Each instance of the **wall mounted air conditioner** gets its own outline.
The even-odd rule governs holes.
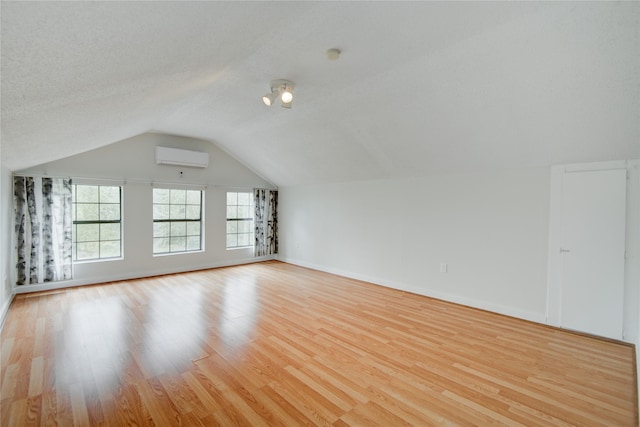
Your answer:
[[[156,149],[156,163],[160,165],[171,165],[203,168],[207,168],[209,164],[209,153],[186,150],[166,147],[158,147]]]

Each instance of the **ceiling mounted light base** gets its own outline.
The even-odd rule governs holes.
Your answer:
[[[262,99],[266,106],[271,106],[279,99],[281,100],[281,107],[290,109],[293,101],[293,90],[295,86],[293,82],[283,79],[278,79],[270,81],[270,93],[265,94]]]

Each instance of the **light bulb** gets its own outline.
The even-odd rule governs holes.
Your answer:
[[[286,90],[282,93],[281,98],[282,102],[287,104],[292,102],[293,99],[293,95],[289,90],[285,89]]]
[[[277,92],[273,92],[263,96],[262,99],[265,105],[270,106],[272,106],[278,96],[278,94]]]

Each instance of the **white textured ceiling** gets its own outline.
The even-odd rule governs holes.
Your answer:
[[[150,131],[195,137],[212,141],[277,185],[417,176],[447,171],[544,166],[555,163],[640,158],[640,4],[636,2],[578,3],[458,2],[1,2],[1,66],[2,160],[12,171],[73,155]],[[287,78],[297,83],[293,110],[264,106],[260,99],[273,78]],[[334,46],[344,51],[339,61],[328,61],[323,53]]]

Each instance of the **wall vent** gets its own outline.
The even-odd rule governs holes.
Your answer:
[[[156,163],[160,165],[170,165],[192,167],[203,168],[207,168],[209,164],[209,153],[165,147],[156,146]]]

